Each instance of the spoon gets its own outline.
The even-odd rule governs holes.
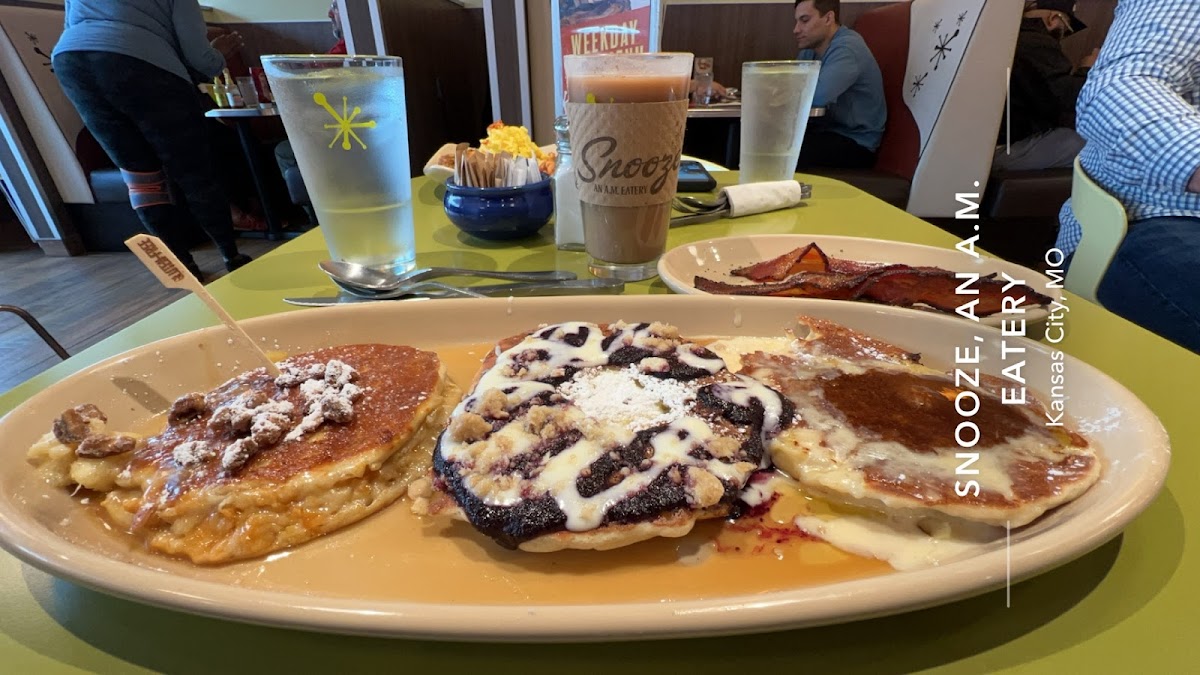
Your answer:
[[[715,202],[709,203],[690,196],[680,195],[675,197],[675,205],[676,209],[686,213],[697,214],[711,213],[728,208],[728,202],[723,192]]]
[[[468,288],[457,287],[434,281],[415,282],[402,285],[390,290],[376,290],[354,285],[333,277],[334,284],[349,294],[368,299],[384,299],[406,295],[419,295],[434,292],[440,292],[444,296],[474,297],[478,298],[487,297]]]
[[[510,272],[480,270],[446,267],[435,267],[417,268],[402,274],[394,274],[343,261],[327,261],[319,262],[320,268],[333,279],[346,284],[373,291],[392,291],[404,285],[436,277],[448,276],[480,277],[516,281],[553,281],[577,279],[575,273],[564,271]]]

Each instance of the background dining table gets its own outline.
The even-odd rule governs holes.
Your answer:
[[[743,636],[640,642],[547,645],[460,643],[331,635],[248,625],[139,604],[59,580],[0,552],[0,673],[119,672],[444,672],[521,673],[605,672],[638,673],[755,672],[877,673],[1092,672],[1200,672],[1200,660],[1192,651],[1200,619],[1200,415],[1197,411],[1200,358],[1068,293],[1067,335],[1062,349],[1099,368],[1135,393],[1160,417],[1173,442],[1173,465],[1162,493],[1122,534],[1078,559],[1012,587],[1010,608],[1003,589],[947,605],[840,625]],[[871,237],[950,248],[957,238],[843,183],[816,176],[799,177],[813,186],[813,197],[799,208],[678,228],[670,232],[669,247],[722,235],[799,233]],[[586,255],[555,250],[551,226],[534,238],[506,243],[483,242],[460,233],[443,215],[439,185],[420,177],[413,182],[419,264],[508,270],[567,269],[586,275]],[[208,287],[237,319],[288,311],[324,312],[285,305],[284,296],[335,295],[335,288],[316,266],[327,256],[319,230],[313,230]],[[186,297],[1,396],[0,414],[7,413],[41,389],[96,362],[152,341],[217,323],[195,297]],[[629,284],[627,294],[670,293],[660,280]],[[720,184],[736,182],[736,174],[717,173]]]
[[[204,113],[206,117],[221,120],[235,128],[239,138],[262,210],[267,227],[266,236],[269,240],[278,240],[298,236],[298,232],[292,231],[285,232],[280,214],[272,199],[272,194],[267,183],[269,172],[275,168],[264,166],[258,141],[251,128],[251,121],[279,117],[278,108],[271,103],[249,107],[237,108],[213,108]]]
[[[737,167],[739,162],[742,104],[740,100],[716,103],[706,106],[690,106],[687,113],[689,134],[685,136],[685,151],[698,151],[712,159],[722,162],[725,167]],[[825,117],[826,107],[812,107],[810,111],[809,119]],[[724,136],[723,148],[718,151],[714,146],[713,140]]]

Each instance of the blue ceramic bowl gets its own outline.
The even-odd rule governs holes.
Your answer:
[[[532,236],[547,224],[554,211],[554,202],[550,177],[539,182],[521,187],[501,188],[479,188],[458,186],[451,178],[445,184],[444,207],[448,218],[463,232],[485,240],[509,240]]]

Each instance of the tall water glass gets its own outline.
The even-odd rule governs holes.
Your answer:
[[[688,53],[654,53],[650,54],[608,54],[564,57],[567,91],[566,103],[576,181],[579,189],[586,252],[590,255],[589,268],[595,276],[640,280],[655,277],[657,260],[665,249],[687,114],[689,84],[693,55]]]
[[[814,98],[820,66],[819,61],[764,61],[743,63],[741,86],[742,101],[741,119],[740,183],[750,183],[793,179]]]
[[[692,99],[692,104],[701,107],[710,105],[713,97],[712,86],[714,81],[712,57],[696,57],[694,61],[692,83],[693,92]]]
[[[407,271],[416,265],[404,80],[401,58],[388,56],[356,56],[270,55],[261,59],[312,204],[332,258],[387,271]]]

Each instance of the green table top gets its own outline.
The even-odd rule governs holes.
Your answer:
[[[1173,463],[1164,492],[1123,534],[1080,559],[1014,587],[1007,610],[1003,590],[930,610],[837,626],[763,635],[660,642],[581,645],[490,645],[344,637],[245,625],[136,604],[57,580],[0,552],[0,672],[284,671],[479,672],[554,673],[578,669],[648,673],[743,669],[764,672],[1196,672],[1197,658],[1188,654],[1200,614],[1194,606],[1200,589],[1200,549],[1187,541],[1200,538],[1200,417],[1196,411],[1200,358],[1080,299],[1072,299],[1063,349],[1108,373],[1144,400],[1165,424],[1174,446]],[[871,237],[950,247],[956,238],[843,183],[808,175],[815,196],[802,208],[672,230],[669,246],[711,237],[758,233],[806,233]],[[460,234],[444,217],[436,187],[421,177],[414,182],[419,264],[516,270],[558,268],[585,273],[585,254],[556,251],[549,227],[537,238],[506,245],[483,243]],[[326,255],[319,231],[314,230],[208,287],[237,319],[297,309],[280,301],[283,296],[334,295],[334,287],[315,266]],[[190,295],[1,396],[0,414],[6,413],[38,390],[90,364],[150,341],[217,323],[200,302]],[[629,293],[669,293],[660,280],[629,285]],[[716,174],[722,185],[735,181],[736,174]]]

